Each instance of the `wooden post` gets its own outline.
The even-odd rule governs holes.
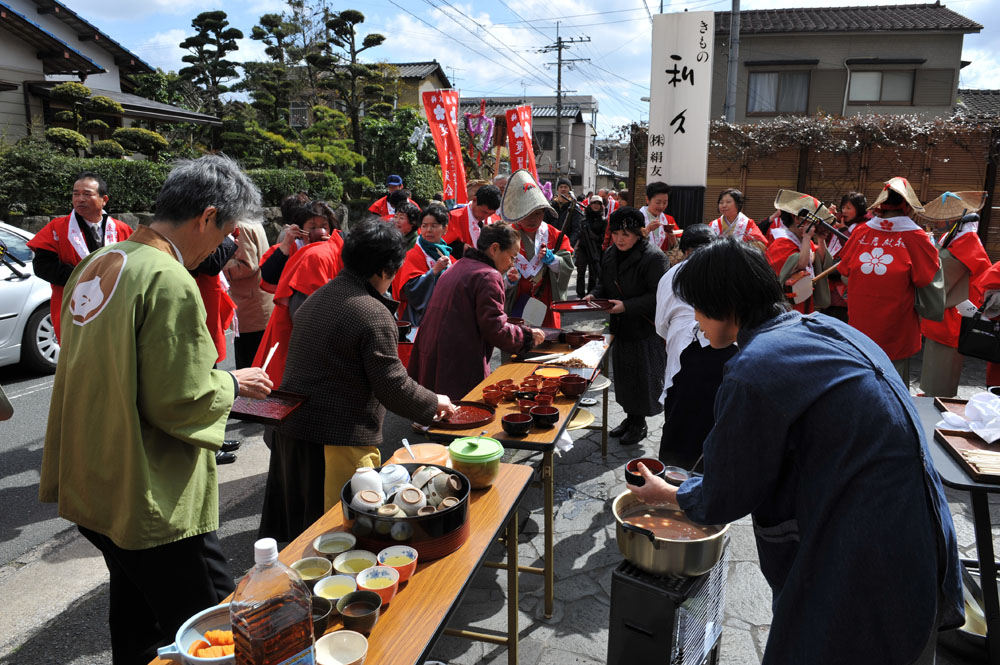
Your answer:
[[[927,141],[924,153],[924,161],[922,174],[920,191],[918,195],[920,201],[926,201],[929,194],[929,176],[931,169],[932,157],[935,144],[929,141]]]
[[[989,143],[987,154],[987,165],[984,184],[984,189],[987,193],[986,202],[980,212],[980,222],[978,230],[978,234],[984,246],[987,246],[991,221],[991,214],[995,199],[994,193],[997,182],[998,161],[1000,161],[1000,129],[994,128],[990,130]]]
[[[858,178],[858,187],[857,191],[863,193],[867,184],[868,170],[870,151],[871,146],[866,144],[862,149]]]
[[[807,192],[808,186],[808,165],[809,147],[806,145],[801,145],[799,151],[799,160],[797,176],[797,182],[796,186],[798,191],[803,193]]]

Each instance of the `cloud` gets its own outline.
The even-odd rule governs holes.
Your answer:
[[[971,49],[967,48],[963,50],[962,59],[971,61],[972,64],[961,70],[959,88],[985,89],[1000,89],[1000,56],[995,49]]]
[[[142,2],[136,2],[132,0],[101,0],[97,2],[75,3],[80,6],[72,8],[83,16],[97,20],[98,24],[101,19],[120,20],[124,15],[134,20],[160,14],[180,15],[190,13],[201,4],[198,0],[146,0]]]
[[[158,33],[145,41],[134,49],[137,55],[154,67],[158,67],[166,71],[177,71],[186,65],[181,58],[188,52],[184,49],[180,49],[179,45],[190,34],[194,32],[181,29],[172,29],[167,31]]]

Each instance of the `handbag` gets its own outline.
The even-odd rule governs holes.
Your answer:
[[[983,318],[983,309],[981,308],[971,317],[961,317],[961,325],[958,344],[958,350],[960,354],[973,357],[991,362],[1000,362],[1000,320],[992,320]]]

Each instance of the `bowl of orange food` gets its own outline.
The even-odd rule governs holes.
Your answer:
[[[233,637],[230,621],[230,606],[228,603],[206,609],[189,618],[177,631],[174,643],[158,649],[158,658],[174,663],[181,663],[185,665],[211,665],[235,662]]]

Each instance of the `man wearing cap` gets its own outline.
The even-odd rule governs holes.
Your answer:
[[[444,243],[452,247],[453,255],[460,258],[464,256],[465,249],[476,247],[481,230],[484,226],[492,224],[499,219],[495,214],[500,205],[501,195],[500,190],[494,185],[483,185],[478,189],[468,205],[456,207],[449,214],[448,230],[444,237]]]
[[[387,195],[380,198],[370,205],[368,211],[385,219],[392,219],[395,214],[395,208],[389,204],[388,196],[397,191],[403,189],[403,180],[400,175],[389,175],[386,182]],[[416,203],[411,200],[410,203]]]
[[[564,232],[544,222],[546,211],[552,212],[552,208],[530,173],[522,168],[511,175],[501,203],[500,213],[503,221],[511,224],[519,231],[521,238],[520,251],[514,266],[507,274],[508,291],[515,291],[507,300],[507,311],[520,311],[531,296],[548,306],[542,327],[560,328],[560,316],[552,310],[552,303],[565,299],[571,274],[575,266],[570,243]]]
[[[556,193],[550,204],[557,214],[558,219],[553,221],[552,225],[559,229],[564,230],[566,234],[572,236],[576,234],[573,228],[578,228],[583,219],[583,211],[572,190],[570,180],[562,176],[557,180]]]
[[[909,358],[921,349],[920,317],[915,306],[918,294],[925,303],[937,301],[940,306],[936,319],[940,321],[943,311],[944,297],[938,252],[927,233],[912,220],[910,214],[925,210],[906,178],[896,177],[888,181],[871,207],[875,217],[856,228],[840,254],[839,270],[848,283],[848,313],[849,323],[877,343],[891,360],[906,384],[909,379]]]

